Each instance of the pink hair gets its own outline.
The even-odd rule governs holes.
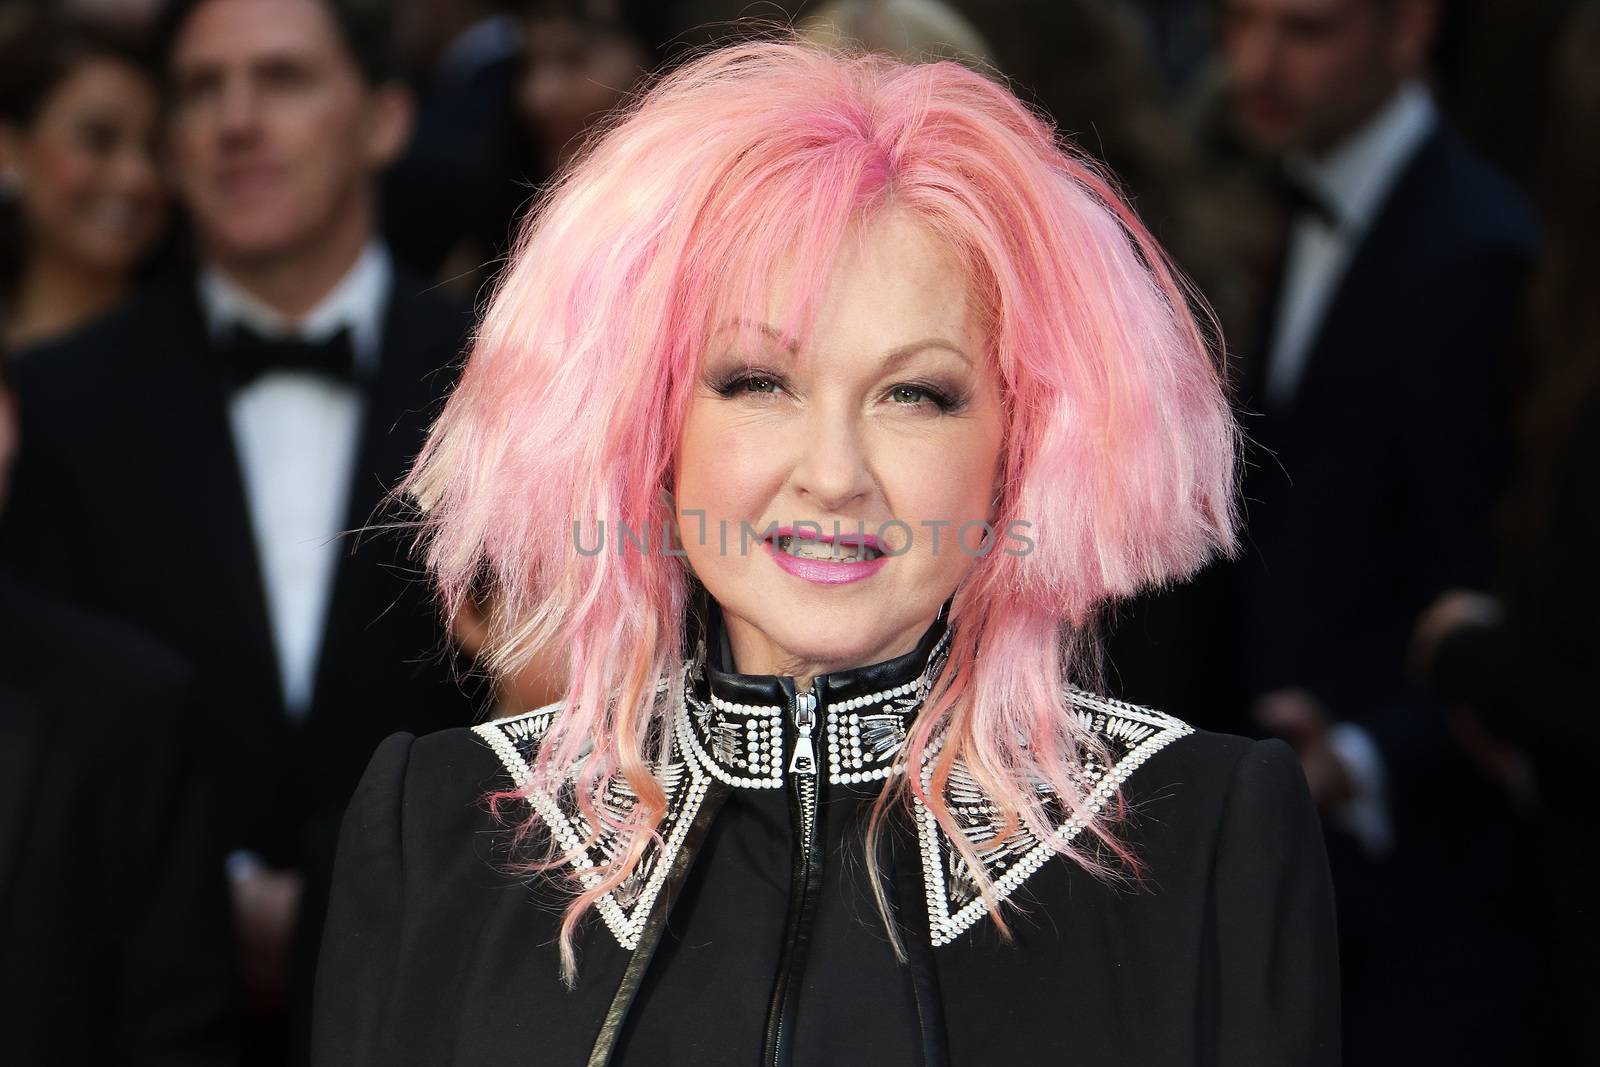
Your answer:
[[[1163,252],[1103,176],[1004,88],[953,62],[918,65],[782,42],[715,51],[668,76],[595,140],[531,215],[478,333],[462,377],[405,486],[423,509],[428,562],[449,613],[483,580],[497,603],[489,650],[495,670],[513,671],[539,648],[567,649],[570,687],[538,756],[533,785],[547,790],[576,773],[576,795],[597,831],[617,831],[625,845],[597,888],[575,887],[562,929],[563,973],[573,975],[572,935],[583,913],[631,872],[664,813],[664,794],[651,772],[681,690],[682,628],[692,577],[679,559],[657,552],[578,554],[570,532],[604,519],[659,531],[670,515],[671,462],[711,326],[730,313],[761,319],[770,279],[784,266],[804,280],[789,312],[801,337],[833,254],[853,224],[890,206],[911,213],[970,264],[972,289],[985,310],[1008,421],[997,527],[1024,518],[1036,545],[1027,556],[994,551],[978,560],[955,594],[951,658],[908,743],[910,767],[944,734],[927,789],[914,774],[893,777],[877,807],[918,795],[982,872],[941,798],[955,759],[963,760],[1016,826],[1052,826],[1032,782],[1043,782],[1126,860],[1106,827],[1114,812],[1090,813],[1074,773],[1090,737],[1064,695],[1086,626],[1107,602],[1185,576],[1235,543],[1237,438],[1209,341]],[[640,800],[620,817],[594,798],[620,778]],[[1071,859],[1097,869],[1088,852],[1062,844]]]

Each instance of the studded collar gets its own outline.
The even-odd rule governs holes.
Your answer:
[[[732,674],[705,659],[703,637],[696,636],[697,655],[684,663],[684,702],[668,712],[672,742],[656,775],[666,794],[666,810],[657,832],[626,883],[598,899],[596,907],[622,947],[636,949],[670,872],[688,862],[694,850],[692,833],[703,808],[712,816],[717,805],[707,800],[730,789],[784,787],[791,739],[782,724],[793,679]],[[831,785],[871,782],[901,771],[905,734],[947,658],[950,635],[943,610],[912,652],[882,663],[820,677],[829,697],[822,716],[827,765],[821,778]],[[580,881],[591,888],[600,884],[597,869],[611,863],[623,845],[609,829],[592,825],[567,788],[549,792],[534,785],[532,770],[540,743],[561,709],[559,702],[522,715],[481,724],[473,729],[496,754],[550,832]],[[959,759],[944,785],[944,804],[965,838],[974,843],[996,900],[1004,900],[1086,826],[1080,818],[1064,813],[1048,833],[1016,827],[1008,837],[998,821],[998,807]],[[1065,686],[1062,700],[1101,745],[1099,757],[1087,754],[1083,769],[1086,806],[1098,812],[1153,754],[1194,730],[1173,716]],[[951,942],[988,913],[975,873],[929,808],[914,800],[914,819],[926,899],[929,938],[934,948]],[[611,782],[600,802],[613,807],[618,821],[637,800],[623,782]],[[930,786],[931,761],[918,769],[925,789]]]
[[[709,772],[724,783],[739,788],[780,788],[785,774],[784,718],[794,699],[793,678],[733,672],[731,650],[718,606],[703,599],[693,659],[686,665],[685,698],[688,713],[680,723],[680,742],[691,747]],[[913,649],[903,655],[869,665],[828,673],[813,680],[812,692],[818,696],[827,734],[827,768],[831,781],[857,783],[878,780],[901,768],[897,762],[912,724],[946,662],[952,633],[947,622],[950,604],[947,600]]]

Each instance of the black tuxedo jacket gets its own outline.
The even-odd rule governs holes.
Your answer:
[[[0,575],[0,1032],[5,1033],[5,1062],[38,1066],[101,1063],[203,1066],[235,1063],[237,983],[213,797],[201,738],[190,721],[186,673],[171,656],[125,628],[92,620],[22,590]]]
[[[1521,844],[1517,824],[1498,788],[1468,765],[1449,729],[1448,709],[1410,683],[1406,663],[1410,633],[1422,608],[1449,587],[1484,588],[1490,578],[1493,512],[1509,470],[1509,351],[1537,238],[1530,213],[1520,196],[1447,129],[1439,128],[1420,146],[1397,180],[1334,290],[1291,405],[1266,411],[1264,354],[1246,351],[1234,383],[1247,444],[1245,544],[1240,559],[1212,566],[1188,586],[1135,607],[1112,648],[1124,696],[1157,703],[1208,728],[1259,734],[1249,714],[1255,697],[1284,686],[1309,689],[1334,717],[1363,725],[1381,749],[1396,853],[1376,868],[1343,834],[1330,833],[1351,1025],[1345,1041],[1352,1063],[1507,1062],[1523,1019],[1515,1002],[1487,992],[1495,975],[1526,969],[1525,940],[1516,920],[1526,893],[1508,859]]]
[[[218,739],[226,799],[228,847],[253,849],[280,865],[297,866],[331,850],[340,812],[377,742],[397,728],[432,729],[471,721],[472,706],[444,655],[442,628],[402,535],[394,531],[349,537],[336,572],[311,707],[298,722],[286,715],[248,510],[228,417],[221,358],[208,339],[193,279],[185,276],[138,296],[128,307],[55,348],[31,352],[16,368],[23,441],[6,532],[19,577],[141,627],[194,664],[200,705]],[[401,275],[393,283],[378,371],[366,388],[364,426],[344,529],[358,530],[379,519],[379,506],[419,448],[451,377],[468,319],[461,311]]]
[[[1405,746],[1405,732],[1386,708],[1369,713],[1354,697],[1401,689],[1408,636],[1419,613],[1440,591],[1457,586],[1484,588],[1491,574],[1491,513],[1509,474],[1509,348],[1536,242],[1531,215],[1517,193],[1442,127],[1416,151],[1351,260],[1320,325],[1294,399],[1286,408],[1268,411],[1263,388],[1265,358],[1254,352],[1243,368],[1239,401],[1254,449],[1246,480],[1248,548],[1239,573],[1246,655],[1243,673],[1249,696],[1285,685],[1305,685],[1374,731],[1388,747]]]
[[[1191,586],[1136,606],[1112,646],[1119,679],[1130,698],[1162,705],[1212,728],[1254,733],[1247,715],[1251,699],[1277,687],[1302,686],[1322,697],[1339,717],[1363,722],[1393,758],[1407,759],[1444,742],[1442,716],[1413,712],[1403,667],[1410,630],[1419,612],[1446,587],[1484,587],[1491,564],[1490,512],[1503,490],[1509,467],[1508,351],[1536,241],[1533,219],[1522,198],[1447,129],[1439,128],[1414,153],[1358,246],[1324,314],[1291,406],[1268,412],[1264,398],[1265,352],[1245,351],[1232,371],[1238,413],[1246,435],[1245,538],[1241,559],[1212,566]]]

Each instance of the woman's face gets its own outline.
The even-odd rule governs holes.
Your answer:
[[[112,271],[131,269],[158,239],[164,223],[165,195],[155,159],[158,113],[157,90],[141,72],[113,59],[90,59],[83,62],[52,92],[26,129],[4,128],[6,166],[20,186],[22,211],[33,253],[58,255],[93,269]]]
[[[947,247],[906,213],[881,214],[845,243],[825,285],[811,336],[795,351],[777,341],[784,291],[780,280],[764,323],[727,323],[714,335],[704,357],[677,452],[675,494],[681,540],[690,565],[722,608],[738,670],[804,676],[880,661],[909,651],[971,567],[996,497],[1004,428],[998,377],[990,363],[965,273]],[[881,552],[854,546],[862,527]]]
[[[554,162],[561,163],[581,145],[583,132],[621,103],[645,71],[649,58],[644,48],[621,31],[591,26],[572,19],[540,17],[529,20],[525,26],[525,66],[517,96],[517,112],[526,130]]]

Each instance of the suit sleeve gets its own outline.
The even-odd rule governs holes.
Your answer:
[[[31,364],[52,358],[52,351],[28,355],[16,368],[19,405],[19,450],[6,486],[0,486],[5,506],[0,511],[0,554],[25,584],[68,600],[78,600],[80,592],[71,534],[73,527],[63,488],[72,482],[63,448],[57,443],[51,421],[46,415],[54,402],[44,388],[34,386]]]
[[[1283,741],[1257,741],[1235,766],[1216,845],[1213,892],[1218,949],[1219,1063],[1227,1067],[1267,1064],[1295,1067],[1335,1067],[1340,1061],[1340,992],[1332,885],[1320,825],[1298,760]]]
[[[1441,313],[1416,317],[1411,328],[1412,372],[1407,379],[1406,406],[1411,417],[1403,421],[1402,458],[1410,469],[1406,483],[1415,494],[1410,499],[1421,541],[1415,548],[1423,591],[1428,598],[1452,587],[1485,588],[1493,568],[1493,515],[1511,474],[1511,347],[1530,260],[1524,249],[1491,245],[1466,251],[1429,283],[1430,302]]]
[[[215,783],[182,687],[163,694],[162,703],[135,709],[138,726],[122,756],[126,765],[137,770],[137,784],[127,792],[122,805],[123,832],[117,838],[125,849],[121,878],[112,881],[108,907],[123,912],[117,1047],[125,1050],[127,1063],[150,1067],[182,1065],[217,1067],[239,1061],[236,1030],[239,987],[231,921],[216,821]]]
[[[1509,354],[1531,253],[1511,243],[1490,243],[1464,250],[1431,278],[1415,306],[1439,310],[1415,315],[1398,342],[1410,356],[1400,395],[1407,416],[1401,420],[1398,459],[1405,466],[1406,508],[1396,527],[1416,531],[1409,557],[1415,562],[1415,611],[1419,612],[1439,594],[1451,588],[1488,589],[1493,569],[1493,513],[1508,483],[1511,465]],[[1333,703],[1337,713],[1367,729],[1383,755],[1388,777],[1396,785],[1390,800],[1397,810],[1428,803],[1428,789],[1414,790],[1455,747],[1444,709],[1427,695],[1407,686],[1375,696],[1371,684],[1361,683]],[[1392,656],[1394,647],[1405,647],[1414,618],[1394,619],[1396,629],[1375,631],[1374,655]],[[1401,664],[1389,663],[1390,674],[1397,674]]]
[[[377,1040],[383,1026],[390,982],[398,962],[404,897],[403,826],[405,785],[414,736],[403,732],[386,738],[373,756],[343,820],[316,980],[311,1062],[318,1067],[354,1067],[380,1063]]]

